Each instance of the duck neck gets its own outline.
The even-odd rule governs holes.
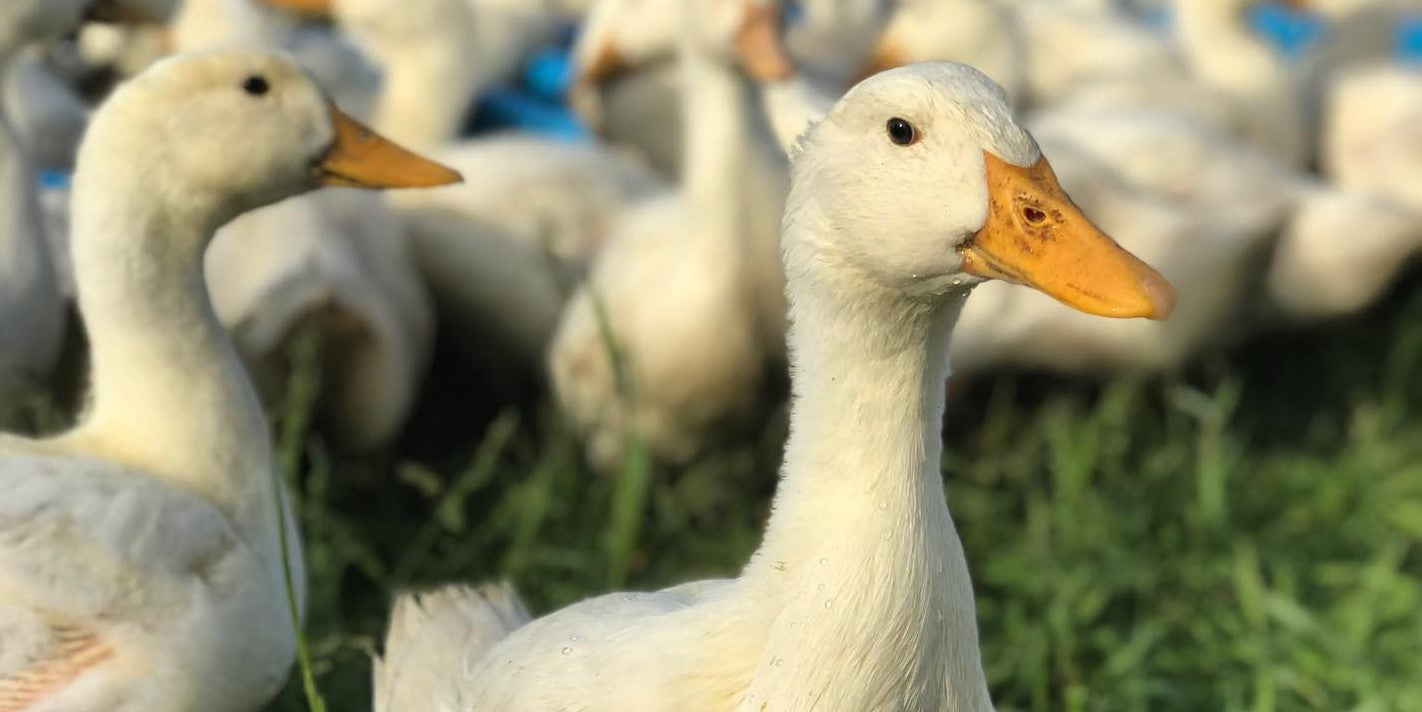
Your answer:
[[[682,53],[684,87],[682,103],[685,123],[683,185],[698,223],[711,229],[703,232],[723,236],[736,236],[743,221],[739,202],[733,199],[739,190],[747,158],[749,138],[747,85],[735,72],[688,42]]]
[[[419,42],[390,45],[370,44],[372,51],[382,65],[383,81],[374,119],[375,128],[397,142],[417,150],[432,150],[447,144],[459,136],[464,121],[484,82],[481,69],[472,50],[475,40],[472,13],[463,0],[449,0],[441,5],[439,21],[430,23],[428,31],[421,33]]]
[[[79,427],[69,435],[84,451],[124,463],[204,497],[228,514],[247,533],[272,530],[271,453],[268,424],[239,359],[213,311],[203,279],[202,254],[217,226],[200,217],[213,214],[195,201],[186,212],[117,186],[141,184],[127,167],[105,170],[83,164],[75,178],[72,249],[79,306],[87,328],[91,352],[91,401]]]
[[[1177,25],[1180,44],[1193,71],[1209,85],[1234,94],[1247,94],[1258,89],[1271,89],[1269,85],[1277,81],[1280,72],[1286,72],[1281,61],[1267,44],[1253,33],[1247,24],[1245,15],[1253,0],[1191,0],[1176,4],[1178,15]]]
[[[802,273],[790,279],[790,356],[793,384],[791,427],[782,474],[764,542],[743,574],[753,599],[765,607],[757,621],[770,635],[750,692],[753,701],[782,700],[809,690],[823,700],[840,700],[832,709],[991,710],[980,660],[973,596],[964,554],[947,508],[940,466],[949,337],[968,291],[929,301],[909,300],[864,278],[848,284]]]

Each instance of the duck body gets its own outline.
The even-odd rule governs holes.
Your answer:
[[[405,227],[415,261],[439,301],[441,313],[469,359],[487,359],[480,368],[524,370],[541,361],[571,291],[586,275],[613,232],[620,213],[643,200],[666,190],[663,181],[600,145],[571,143],[531,136],[501,135],[458,143],[435,150],[433,154],[470,177],[466,184],[397,196],[393,203]],[[505,167],[496,173],[485,170],[491,164]]]
[[[295,652],[277,559],[214,504],[198,495],[154,478],[142,469],[118,466],[88,450],[0,441],[0,485],[9,493],[0,509],[0,566],[7,580],[0,594],[0,623],[6,655],[0,657],[0,707],[31,712],[126,712],[199,709],[249,711],[274,696],[284,684]],[[298,542],[292,538],[294,578],[304,581]]]
[[[1281,236],[1267,275],[1268,290],[1280,312],[1293,320],[1325,318],[1356,312],[1375,302],[1422,249],[1422,132],[1416,129],[1422,117],[1422,73],[1412,68],[1386,62],[1359,61],[1332,73],[1324,106],[1321,152],[1322,169],[1329,182],[1301,190],[1297,208]],[[1352,237],[1340,242],[1341,233]],[[1348,270],[1337,269],[1346,262]]]
[[[668,235],[668,225],[694,226],[694,216],[678,195],[648,202],[622,217],[586,283],[571,299],[551,348],[552,379],[561,405],[586,432],[590,459],[602,469],[613,472],[621,463],[631,437],[643,439],[660,458],[682,462],[698,452],[715,427],[750,410],[758,391],[765,354],[756,328],[753,296],[743,289],[741,264],[714,253],[703,260]]]
[[[291,345],[305,331],[313,331],[320,340],[320,363],[326,387],[319,406],[323,422],[342,447],[370,451],[397,436],[415,402],[434,340],[434,313],[430,298],[418,275],[399,221],[383,202],[351,191],[334,190],[298,197],[247,213],[220,229],[207,256],[207,274],[216,312],[237,343],[238,350],[267,401],[280,397],[291,376]]]

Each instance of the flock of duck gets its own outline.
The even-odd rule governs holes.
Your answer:
[[[768,377],[790,366],[791,431],[765,540],[739,575],[650,593],[611,593],[532,620],[509,586],[452,587],[397,599],[374,683],[377,712],[505,710],[989,710],[967,564],[947,508],[939,466],[946,377],[1011,364],[1076,373],[1169,368],[1209,345],[1258,328],[1358,311],[1380,295],[1422,243],[1422,73],[1395,61],[1387,32],[1408,1],[1317,0],[1335,27],[1304,59],[1288,60],[1249,28],[1247,0],[1178,0],[1168,32],[1111,0],[805,0],[791,13],[770,0],[5,0],[0,22],[0,398],[54,370],[72,301],[88,338],[88,399],[73,429],[43,439],[0,434],[0,712],[258,710],[287,680],[304,596],[301,540],[279,487],[262,394],[289,369],[287,343],[309,328],[326,340],[327,426],[348,448],[380,448],[402,429],[429,363],[437,313],[470,371],[490,379],[540,372],[598,467],[616,468],[635,441],[666,462],[685,461],[755,407]],[[591,142],[515,133],[462,137],[466,114],[487,90],[513,82],[530,56],[580,22],[569,99],[599,138]]]

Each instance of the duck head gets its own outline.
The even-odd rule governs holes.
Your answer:
[[[243,212],[323,186],[370,188],[427,187],[459,182],[459,173],[402,149],[346,116],[323,95],[311,78],[286,55],[259,51],[227,51],[179,56],[165,60],[118,89],[93,120],[80,154],[77,181],[136,182],[165,215],[204,221],[211,230]]]
[[[906,66],[876,75],[856,86],[803,139],[795,154],[793,188],[786,216],[787,228],[798,221],[812,221],[811,230],[786,229],[787,268],[794,280],[796,271],[840,267],[839,272],[918,299],[941,296],[986,279],[1001,279],[1033,287],[1080,311],[1103,316],[1165,319],[1173,304],[1172,288],[1160,274],[1120,247],[1089,220],[1060,187],[1050,165],[1029,133],[1014,121],[1004,92],[976,69],[950,62]]]

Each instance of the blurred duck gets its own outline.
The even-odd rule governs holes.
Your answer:
[[[1117,11],[1106,10],[1083,3],[1059,2],[1055,0],[1019,0],[1014,8],[1026,53],[1027,100],[1034,105],[1048,105],[1074,95],[1086,86],[1099,83],[1119,85],[1138,92],[1147,91],[1140,85],[1150,82],[1180,83],[1186,72],[1181,59],[1159,35]]]
[[[88,120],[89,106],[53,68],[42,46],[33,46],[14,55],[7,72],[0,72],[0,106],[6,107],[13,131],[37,171],[71,172],[75,154]]]
[[[588,0],[458,0],[465,14],[464,29],[473,35],[464,48],[463,79],[475,84],[471,97],[488,87],[513,80],[533,51],[554,41],[559,33],[580,17]],[[378,3],[368,0],[276,0],[271,3],[307,16],[330,17],[340,13],[343,25],[348,31],[357,15],[378,9]],[[404,15],[396,16],[387,11],[381,16],[396,24],[388,28],[391,37],[408,36],[413,28],[408,23],[424,25],[426,5],[408,6]],[[432,59],[440,50],[424,51],[419,45],[407,42],[376,50],[376,56],[388,58],[390,52],[399,51]],[[390,92],[392,83],[400,90],[416,88],[407,80],[420,78],[398,71],[411,68],[408,61],[404,67],[384,67],[388,72],[394,70],[397,74],[385,78],[384,92]],[[368,33],[363,38],[369,51],[371,41],[382,41],[380,35]]]
[[[433,185],[458,176],[387,142],[340,114],[291,60],[268,53],[224,52],[166,61],[119,89],[95,116],[80,152],[75,179],[73,247],[80,306],[92,344],[92,398],[77,427],[49,440],[0,437],[0,580],[0,709],[11,711],[117,712],[252,711],[269,700],[283,685],[295,652],[282,564],[288,550],[298,608],[304,595],[301,554],[289,508],[279,512],[268,423],[204,289],[199,259],[218,226],[246,210],[327,184],[385,187]]]
[[[382,69],[385,83],[375,110],[375,126],[385,134],[428,151],[467,174],[468,183],[440,190],[402,195],[393,201],[419,269],[437,298],[447,332],[453,335],[472,371],[497,384],[512,374],[537,372],[569,291],[606,239],[614,214],[662,186],[650,173],[602,146],[529,136],[502,135],[457,141],[465,116],[488,77],[477,71],[478,17],[463,0],[337,0],[332,7],[339,22]]]
[[[1274,47],[1253,32],[1246,18],[1246,10],[1257,0],[1176,0],[1176,38],[1195,79],[1210,89],[1231,113],[1232,133],[1288,166],[1301,167],[1307,163],[1310,153],[1299,77]],[[1291,0],[1301,5],[1305,0]]]
[[[1190,116],[1214,129],[1233,135],[1289,166],[1303,166],[1309,152],[1297,77],[1266,41],[1254,35],[1246,20],[1246,9],[1257,0],[1185,0],[1176,3],[1176,30],[1173,43],[1119,11],[1043,0],[1025,0],[1017,5],[1016,13],[1028,59],[1026,72],[1029,98],[1035,106],[1125,110],[1138,109],[1165,110]]]
[[[64,302],[43,232],[38,203],[34,191],[35,179],[25,149],[7,117],[10,95],[0,105],[0,398],[9,399],[21,388],[46,377],[59,353],[64,323]],[[34,40],[64,32],[79,24],[86,2],[54,3],[33,0],[26,2],[10,2],[0,8],[0,72],[5,70],[23,46]]]
[[[608,593],[530,622],[507,588],[453,589],[400,600],[375,678],[376,711],[578,710],[992,710],[982,666],[969,571],[946,502],[940,466],[947,354],[955,320],[971,287],[986,277],[1006,277],[1035,287],[1091,314],[1162,318],[1170,311],[1170,287],[1160,276],[1098,231],[1062,192],[1030,134],[1013,123],[1006,95],[981,74],[959,64],[920,64],[883,73],[856,87],[805,137],[796,158],[782,241],[792,326],[788,336],[794,396],[784,466],[764,541],[737,578],[690,583],[653,593]]]
[[[1268,294],[1280,315],[1291,322],[1347,315],[1358,312],[1376,302],[1422,248],[1422,211],[1381,194],[1364,190],[1316,188],[1303,195],[1272,256],[1266,278]]]
[[[1019,99],[1023,96],[1026,79],[1025,59],[1027,52],[1011,9],[996,0],[899,0],[886,27],[882,31],[866,73],[870,74],[906,64],[928,61],[956,61],[978,68],[1005,89],[1012,98]]]
[[[46,377],[58,356],[64,332],[66,295],[47,240],[36,194],[32,158],[9,120],[15,101],[28,111],[47,100],[46,85],[40,84],[37,91],[7,91],[0,95],[0,399],[8,399],[17,390]],[[0,7],[0,75],[4,75],[14,59],[31,43],[49,40],[76,29],[86,17],[122,19],[126,17],[160,19],[169,8],[163,0],[106,0],[10,0]]]
[[[1324,109],[1321,165],[1324,175],[1339,186],[1379,193],[1422,210],[1422,68],[1387,62],[1374,62],[1345,69],[1335,79]]]
[[[681,85],[683,78],[677,64],[680,39],[679,2],[659,0],[597,0],[579,36],[573,53],[580,72],[569,99],[582,118],[603,140],[631,150],[664,176],[678,176],[684,173],[683,127]],[[865,65],[875,34],[886,18],[885,5],[877,0],[822,0],[804,5],[804,20],[789,25],[785,42],[795,67],[806,72],[793,82],[777,83],[764,79],[778,93],[789,93],[786,97],[767,97],[768,102],[799,101],[794,95],[806,90],[831,98],[820,102],[825,109]],[[776,0],[754,0],[748,4],[753,11],[772,15],[777,26],[781,3]],[[747,65],[746,70],[755,76],[756,68]]]
[[[550,348],[549,365],[555,397],[576,426],[587,435],[589,460],[603,472],[619,468],[632,441],[644,444],[657,459],[679,463],[691,457],[719,432],[751,411],[768,363],[780,357],[785,327],[783,285],[777,254],[777,237],[785,193],[786,169],[754,107],[751,87],[736,64],[735,41],[746,29],[757,5],[743,0],[684,0],[684,70],[685,170],[680,191],[622,214],[587,280],[572,297]]]
[[[1366,307],[1378,298],[1422,248],[1422,127],[1422,71],[1389,62],[1362,63],[1336,72],[1324,108],[1321,156],[1322,170],[1333,186],[1308,191],[1282,238],[1268,277],[1270,292],[1287,315],[1297,318],[1324,317],[1350,313]]]
[[[579,32],[572,54],[578,73],[568,99],[583,120],[603,141],[627,150],[665,177],[674,178],[683,174],[683,119],[681,115],[681,72],[677,62],[680,31],[680,3],[676,0],[596,0]]]

